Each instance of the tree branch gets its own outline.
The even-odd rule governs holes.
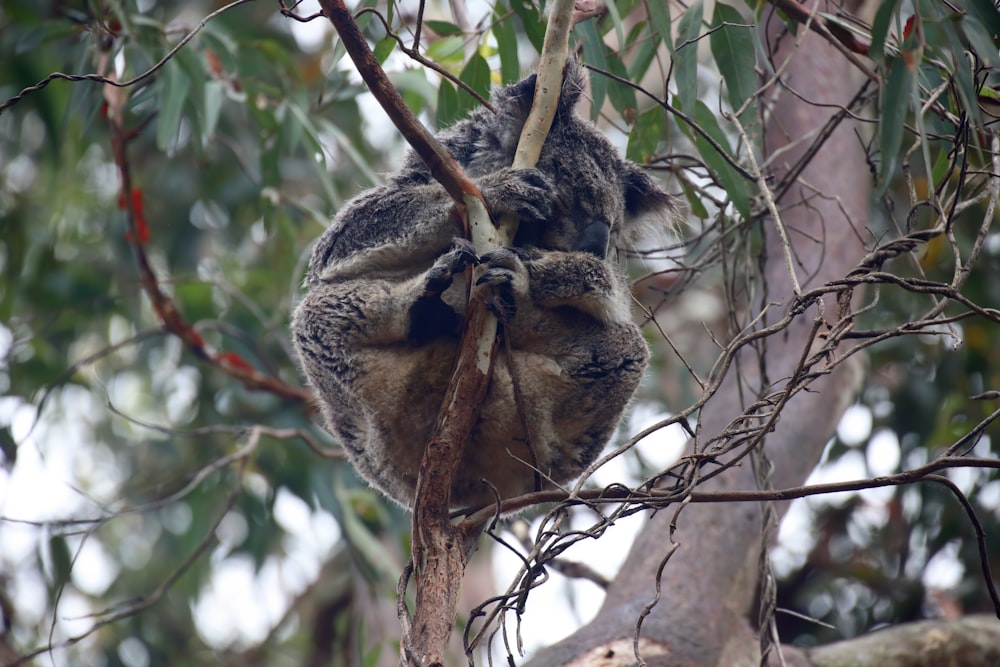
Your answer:
[[[421,463],[413,514],[412,548],[416,589],[416,604],[413,621],[404,620],[411,630],[401,646],[406,660],[418,665],[443,665],[444,650],[453,625],[459,590],[467,560],[479,531],[461,531],[449,521],[451,481],[488,386],[496,343],[496,319],[479,299],[471,301],[454,373]],[[430,133],[416,120],[386,77],[343,2],[322,0],[320,5],[337,30],[347,50],[370,89],[401,133],[455,201],[459,212],[467,222],[470,236],[479,253],[502,243],[487,211],[482,195]],[[541,147],[556,108],[550,97],[558,98],[567,51],[573,4],[570,0],[558,0],[552,8],[542,58],[549,65],[541,69],[536,90],[536,106],[525,125],[525,133]],[[537,151],[529,164],[524,156],[515,159],[515,167],[533,166]],[[509,238],[513,238],[516,222],[504,225]],[[538,119],[543,108],[550,114],[547,121]]]

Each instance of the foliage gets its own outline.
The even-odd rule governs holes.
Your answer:
[[[334,209],[399,163],[402,151],[328,29],[316,43],[303,30],[326,22],[289,3],[136,2],[36,3],[12,0],[0,7],[0,405],[0,606],[9,629],[0,642],[3,661],[51,650],[60,664],[202,664],[371,664],[394,657],[396,631],[372,610],[392,599],[408,545],[409,518],[359,483],[315,419],[290,353],[286,327],[310,249]],[[839,117],[860,116],[872,131],[860,137],[877,194],[864,243],[884,254],[850,338],[868,353],[870,370],[854,414],[872,419],[870,428],[832,440],[821,473],[841,465],[862,476],[887,475],[920,466],[971,433],[966,450],[996,460],[995,406],[1000,376],[997,316],[1000,239],[990,228],[997,206],[996,112],[1000,16],[986,0],[951,2],[882,3],[868,24],[842,12],[803,17],[776,1],[794,35],[820,26],[873,76]],[[694,2],[687,7],[625,0],[577,26],[573,42],[591,71],[591,115],[620,140],[627,155],[662,173],[687,204],[685,237],[644,253],[643,299],[682,347],[683,364],[661,349],[659,389],[641,397],[640,406],[679,414],[702,397],[690,371],[709,378],[720,349],[705,341],[703,326],[735,336],[765,296],[755,274],[768,214],[760,75],[775,77],[783,65],[766,57],[755,24],[764,8]],[[878,494],[813,499],[803,511],[815,527],[806,544],[779,547],[779,605],[823,622],[778,615],[782,639],[808,644],[859,634],[878,625],[992,608],[970,522],[953,494],[934,484],[917,484]],[[487,97],[490,86],[515,80],[530,68],[544,34],[544,17],[532,2],[500,0],[475,24],[452,16],[414,13],[412,4],[363,2],[358,22],[409,106],[435,127],[447,126]],[[982,523],[993,572],[1000,571],[1000,485],[994,467],[949,471]],[[249,599],[240,630],[211,607],[219,580],[242,571],[246,581],[279,580],[277,602]],[[961,568],[955,584],[939,590],[926,569],[931,561]],[[643,451],[623,453],[639,479],[665,474],[666,467],[643,467]],[[553,554],[586,535],[557,524]],[[726,305],[712,320],[682,307],[695,302]],[[769,185],[778,196],[791,180]]]

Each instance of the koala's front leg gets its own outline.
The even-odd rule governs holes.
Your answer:
[[[463,273],[468,266],[479,263],[473,244],[465,239],[456,237],[449,251],[437,259],[432,267],[419,280],[421,292],[413,301],[409,309],[409,321],[407,335],[408,341],[419,344],[438,337],[455,334],[461,322],[460,312],[464,312],[464,293],[459,296],[458,310],[443,299],[444,294],[453,284],[455,277]]]
[[[527,251],[517,248],[499,248],[481,257],[480,262],[484,265],[484,269],[474,286],[479,289],[488,289],[493,292],[486,300],[487,307],[505,324],[512,322],[517,315],[518,303],[527,304],[531,300],[527,269],[523,262],[529,255]]]
[[[631,320],[630,311],[632,299],[625,277],[616,266],[588,252],[575,252],[569,253],[549,252],[539,254],[527,263],[533,299],[536,304],[544,308],[572,307],[605,322],[625,322]]]
[[[517,217],[521,222],[531,226],[543,225],[551,219],[555,206],[556,188],[551,179],[541,171],[532,168],[524,169],[504,168],[477,178],[477,184],[495,219],[507,214]]]
[[[455,239],[451,249],[439,257],[428,270],[400,282],[376,279],[322,280],[315,282],[298,307],[293,317],[292,329],[303,358],[329,359],[349,355],[352,351],[405,343],[420,343],[442,335],[454,335],[460,322],[460,312],[443,300],[444,294],[466,267],[477,261],[473,246],[463,239]]]
[[[625,279],[613,265],[588,252],[528,251],[517,248],[503,248],[484,255],[481,259],[486,268],[477,284],[491,286],[495,293],[491,306],[501,320],[511,321],[515,316],[520,302],[546,309],[566,307],[586,314],[601,322],[625,322],[630,320],[629,308],[631,299]]]

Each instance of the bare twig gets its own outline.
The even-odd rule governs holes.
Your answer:
[[[55,80],[80,81],[92,81],[120,88],[131,87],[148,79],[160,69],[171,59],[213,19],[235,7],[253,1],[251,0],[236,0],[215,10],[207,15],[156,63],[144,72],[123,82],[118,81],[116,77],[109,77],[99,74],[77,75],[54,72],[36,84],[22,90],[16,95],[0,104],[0,113],[13,106],[30,94],[43,89]]]
[[[291,385],[276,377],[260,372],[237,353],[214,350],[183,316],[173,299],[163,292],[145,250],[145,244],[150,232],[142,212],[142,192],[133,187],[130,161],[127,150],[128,142],[138,135],[124,127],[124,112],[127,99],[120,86],[114,85],[113,76],[107,83],[104,91],[113,152],[121,183],[119,202],[126,215],[129,228],[126,238],[132,247],[139,272],[140,283],[164,329],[179,338],[192,353],[243,383],[247,388],[268,391],[283,398],[312,404],[312,393],[303,387]]]
[[[80,633],[58,642],[51,642],[47,645],[25,654],[6,667],[17,667],[30,661],[34,658],[57,649],[73,646],[104,627],[141,612],[160,602],[173,586],[210,547],[216,543],[216,532],[221,522],[235,505],[243,490],[242,482],[248,460],[258,443],[261,433],[261,429],[252,429],[247,441],[229,462],[239,462],[237,478],[226,502],[201,541],[174,570],[170,575],[148,594],[132,600],[120,606],[96,612],[92,615],[97,619],[92,626]]]

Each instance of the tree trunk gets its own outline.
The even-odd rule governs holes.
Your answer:
[[[564,665],[591,655],[605,664],[633,664],[632,648],[637,621],[654,596],[658,569],[672,542],[680,545],[660,574],[661,598],[642,622],[640,652],[646,663],[677,666],[758,665],[759,649],[747,617],[755,595],[762,528],[761,506],[750,503],[688,505],[676,517],[676,530],[670,535],[675,513],[669,509],[653,515],[637,539],[596,618],[567,639],[541,652],[529,663],[531,667]],[[863,256],[870,178],[854,121],[842,122],[778,202],[797,273],[803,291],[844,276]],[[824,38],[800,28],[797,39],[787,33],[776,39],[784,24],[772,15],[765,15],[776,69],[792,57],[780,79],[798,95],[779,88],[764,125],[765,159],[779,149],[784,151],[768,170],[777,183],[816,140],[812,134],[852,100],[862,81],[852,66]],[[842,364],[790,399],[765,445],[774,467],[771,481],[775,488],[800,485],[814,468],[841,415],[853,397],[860,379],[859,364]],[[782,388],[813,340],[814,319],[837,320],[836,299],[826,296],[821,313],[815,305],[799,315],[783,332],[767,337],[762,351],[745,348],[731,368],[722,388],[706,405],[700,416],[702,443],[723,432],[749,401]],[[764,327],[783,316],[795,295],[780,236],[772,219],[764,223],[763,303],[773,303],[759,326]],[[702,491],[756,489],[756,477],[748,459],[698,487]],[[786,502],[776,508],[780,516],[788,506]],[[768,90],[758,99],[773,99]]]

